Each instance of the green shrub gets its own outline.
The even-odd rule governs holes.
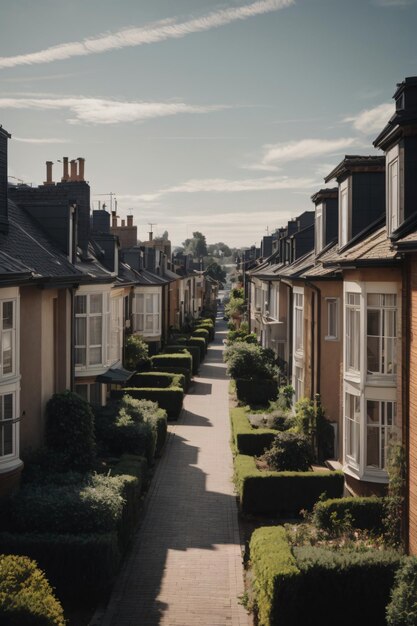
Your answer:
[[[159,368],[159,371],[166,373],[176,374],[180,375],[184,377],[184,383],[180,380],[179,386],[183,387],[184,392],[186,393],[191,383],[191,372],[186,368],[166,366],[164,364],[163,368]]]
[[[205,357],[207,348],[205,339],[202,337],[192,336],[194,337],[190,337],[187,341],[187,346],[193,347],[198,347],[200,351],[200,360],[203,361],[204,357]]]
[[[312,615],[320,615],[320,624],[327,626],[333,625],[337,614],[337,625],[346,626],[356,625],[385,624],[385,610],[396,571],[401,561],[401,556],[395,551],[341,549],[335,550],[324,547],[303,546],[294,548],[294,554],[300,573],[297,586],[293,591],[303,601],[296,604],[290,620],[286,623],[293,625],[307,623]]]
[[[131,335],[126,338],[124,357],[124,364],[127,369],[131,371],[140,371],[149,368],[149,348],[147,343],[138,335]]]
[[[137,399],[151,400],[158,403],[159,407],[165,410],[169,418],[176,419],[179,417],[183,405],[184,391],[178,387],[172,387],[167,389],[149,388],[125,388],[120,391],[116,391],[112,392],[113,397],[120,397],[124,394],[127,394]]]
[[[200,355],[200,351],[199,347],[193,346],[170,345],[164,347],[164,352],[168,354],[171,353],[187,353],[191,354],[192,358],[192,374],[198,374],[201,359]]]
[[[124,483],[122,478],[97,475],[87,475],[81,482],[70,484],[40,484],[32,483],[22,487],[5,505],[7,520],[8,530],[16,532],[74,533],[87,533],[92,532],[105,533],[115,529],[122,515]]]
[[[209,322],[197,322],[195,326],[195,330],[204,329],[208,331],[208,339],[209,341],[213,341],[215,337],[215,329],[214,325],[211,321]]]
[[[258,626],[297,626],[316,623],[322,626],[330,626],[334,624],[363,626],[385,624],[384,613],[390,588],[401,559],[400,555],[393,551],[367,550],[358,551],[346,549],[332,550],[328,548],[307,546],[290,549],[284,527],[264,527],[254,531],[250,543],[250,558],[253,576],[253,586],[258,615]]]
[[[269,448],[276,435],[274,430],[263,428],[253,429],[248,419],[248,415],[246,409],[242,407],[231,408],[230,414],[233,440],[237,453],[252,456],[257,456],[263,453],[265,448]]]
[[[180,367],[188,370],[191,376],[192,370],[192,358],[190,354],[185,354],[177,353],[175,354],[161,354],[151,357],[152,369],[157,370],[162,372],[165,371],[165,367]]]
[[[224,354],[224,358],[227,363],[227,370],[229,375],[235,379],[241,378],[248,379],[272,379],[276,372],[276,369],[274,365],[274,361],[269,352],[258,345],[240,342],[237,342],[227,347]]]
[[[53,395],[46,405],[46,420],[45,433],[46,443],[49,448],[60,455],[65,459],[63,469],[73,469],[83,471],[93,468],[95,460],[95,447],[94,418],[90,405],[77,394],[69,391]]]
[[[208,330],[204,328],[196,328],[192,333],[192,337],[195,337],[204,338],[207,346],[208,343],[210,334]]]
[[[299,514],[301,510],[312,510],[314,505],[323,493],[332,498],[341,497],[343,492],[344,478],[343,473],[338,471],[306,472],[283,472],[261,471],[256,467],[255,458],[244,455],[238,455],[235,459],[235,479],[240,501],[241,510],[245,513],[256,514],[272,514],[286,517]]]
[[[250,405],[263,405],[267,406],[269,402],[276,399],[278,391],[277,382],[272,379],[260,379],[252,380],[252,379],[236,378],[236,392],[238,400]]]
[[[0,623],[9,626],[65,626],[63,610],[59,602],[54,596],[52,589],[43,572],[39,570],[35,562],[24,556],[6,555],[0,555]]]
[[[342,521],[348,516],[352,527],[357,529],[373,531],[379,533],[383,531],[384,499],[376,496],[369,497],[350,497],[320,501],[315,505],[312,520],[316,527],[330,532],[333,530],[335,521]]]
[[[155,371],[151,371],[144,373],[136,373],[129,381],[129,386],[134,387],[168,388],[172,386],[178,387],[178,386],[182,387],[186,384],[183,376],[179,374]]]
[[[20,534],[14,533],[0,532],[0,552],[27,556],[35,560],[41,569],[46,572],[49,581],[56,590],[58,596],[64,601],[76,602],[96,600],[103,597],[109,590],[116,576],[120,561],[120,554],[117,533],[95,534],[66,534],[32,533]]]
[[[297,580],[300,573],[288,542],[284,527],[270,527],[257,528],[253,533],[250,542],[250,559],[253,577],[253,586],[259,626],[274,626],[279,624],[283,626],[289,626],[290,622],[286,621],[286,616],[294,604],[303,600],[298,597],[294,597],[293,589],[296,585]]]
[[[391,591],[391,599],[386,611],[387,626],[415,626],[417,623],[417,557],[411,557],[405,559],[395,575],[395,583]]]
[[[266,462],[270,469],[277,472],[286,471],[308,471],[313,461],[310,442],[306,436],[291,432],[280,432],[275,437],[269,450],[266,450],[261,459]]]

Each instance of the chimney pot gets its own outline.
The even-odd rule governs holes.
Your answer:
[[[127,225],[128,227],[132,227],[133,225],[133,217],[132,215],[128,215],[127,218]]]
[[[76,160],[71,160],[70,163],[70,176],[69,180],[72,182],[77,180],[77,165]]]
[[[152,241],[153,239],[153,233],[151,230],[149,233],[149,241]]]
[[[78,161],[78,175],[77,179],[81,181],[84,181],[84,174],[85,162],[85,158],[81,158],[81,157],[77,159]]]
[[[125,221],[123,218],[121,221],[121,226],[124,227],[125,227]]]
[[[52,179],[52,170],[53,162],[51,161],[47,161],[46,164],[46,181],[44,181],[44,185],[53,185],[54,183]]]
[[[64,182],[68,181],[69,179],[68,161],[68,157],[63,157],[63,175],[61,181]]]

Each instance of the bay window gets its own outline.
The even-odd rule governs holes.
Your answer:
[[[75,296],[75,363],[76,367],[93,367],[107,364],[109,316],[109,293],[91,293]]]
[[[14,454],[14,443],[16,439],[14,432],[16,428],[16,423],[14,423],[15,411],[14,413],[15,393],[5,393],[0,395],[0,459]]]
[[[161,300],[159,292],[135,292],[133,299],[133,329],[135,332],[139,332],[145,337],[157,336],[161,334]]]
[[[1,326],[0,330],[1,352],[0,356],[1,360],[1,378],[6,378],[14,375],[16,371],[15,368],[16,346],[16,335],[15,308],[16,310],[15,300],[5,300],[0,301],[1,309]]]
[[[110,301],[110,362],[114,363],[122,359],[123,329],[123,296],[118,297],[112,297]]]
[[[346,320],[345,336],[346,338],[345,349],[346,369],[353,371],[358,372],[360,368],[360,332],[361,328],[360,319],[360,294],[347,292],[345,296],[346,308],[345,312]]]
[[[295,390],[294,401],[295,403],[304,396],[304,312],[304,288],[294,287],[293,292],[293,350],[292,373],[292,384]]]
[[[304,321],[303,309],[304,299],[304,295],[302,290],[296,291],[294,288],[294,352],[302,352],[304,347],[304,339],[303,335]]]
[[[367,295],[367,369],[368,375],[377,375],[394,376],[396,372],[396,341],[397,327],[397,299],[395,294],[383,294],[373,293]]]
[[[387,451],[389,442],[394,430],[396,411],[396,402],[391,402],[376,400],[366,400],[367,407],[366,446],[366,464],[368,468],[382,470],[386,469]]]
[[[361,416],[360,401],[360,396],[356,396],[350,393],[345,393],[345,416],[346,456],[357,465],[359,465],[360,459],[360,420]]]

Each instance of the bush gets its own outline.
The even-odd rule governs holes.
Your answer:
[[[232,434],[235,447],[238,454],[243,454],[253,456],[257,456],[263,453],[265,448],[269,448],[276,435],[274,430],[263,428],[253,429],[248,419],[248,415],[246,409],[242,407],[232,408],[230,414],[231,418]]]
[[[159,370],[165,373],[168,373],[180,375],[184,377],[184,382],[183,384],[181,379],[179,386],[183,387],[184,392],[186,393],[190,385],[191,381],[191,373],[188,369],[179,367],[165,366]]]
[[[184,376],[174,373],[154,371],[143,373],[136,373],[129,381],[129,386],[134,387],[168,388],[172,386],[179,387],[177,386],[184,387],[185,383]]]
[[[236,378],[236,392],[238,400],[250,405],[263,405],[267,406],[269,402],[276,399],[278,391],[277,382],[272,379],[260,379],[252,380],[252,379]]]
[[[184,391],[179,387],[172,387],[167,389],[149,388],[125,388],[120,391],[115,391],[111,393],[114,398],[122,397],[125,394],[129,395],[136,399],[143,400],[150,400],[158,403],[159,407],[165,410],[169,418],[176,419],[179,417],[183,405]]]
[[[205,329],[208,331],[209,335],[209,341],[213,341],[215,337],[215,328],[213,322],[209,321],[197,321],[195,325],[196,330],[197,329]]]
[[[168,345],[164,349],[164,353],[183,353],[187,354],[187,351],[192,357],[192,373],[197,374],[199,370],[201,358],[200,355],[200,348],[195,346]]]
[[[227,370],[229,375],[235,379],[242,378],[251,380],[256,379],[272,379],[276,372],[273,359],[267,350],[258,345],[240,342],[237,342],[227,347],[224,354],[224,358],[228,365]]]
[[[185,354],[178,353],[174,354],[161,354],[151,357],[152,369],[160,371],[166,371],[164,367],[180,367],[188,370],[191,376],[192,370],[192,358],[190,354]]]
[[[196,328],[192,333],[192,337],[195,337],[204,338],[204,339],[207,345],[209,341],[209,336],[210,334],[208,330],[204,328]]]
[[[370,497],[349,497],[337,499],[332,499],[320,501],[315,505],[312,520],[316,527],[331,532],[334,528],[334,522],[345,520],[348,515],[351,526],[356,529],[373,531],[379,533],[383,531],[384,499],[376,496]]]
[[[35,562],[24,556],[6,555],[0,555],[0,623],[9,626],[66,626],[62,608],[58,600],[54,597],[52,589],[43,572],[39,570]]]
[[[35,560],[41,569],[45,571],[49,580],[62,600],[75,602],[96,600],[103,597],[109,590],[115,578],[120,562],[120,554],[116,532],[103,534],[64,534],[34,533],[20,534],[0,532],[0,552],[25,555]]]
[[[386,611],[387,626],[415,626],[417,623],[417,557],[412,557],[404,560],[402,565],[397,572],[395,578],[395,583],[391,591],[391,599]]]
[[[310,467],[313,461],[310,443],[306,436],[291,432],[280,432],[275,436],[270,449],[265,451],[261,458],[268,465],[271,470],[280,472],[283,471],[307,471]]]
[[[62,456],[64,465],[63,469],[73,469],[81,471],[85,471],[93,467],[95,460],[95,447],[94,418],[90,405],[77,394],[69,391],[53,395],[46,405],[46,424],[45,431],[46,443],[49,448]]]
[[[194,337],[190,337],[187,341],[187,346],[193,347],[198,347],[200,351],[200,359],[202,362],[204,358],[206,353],[207,348],[205,339],[202,337],[192,336]]]
[[[345,549],[333,550],[326,548],[308,546],[290,549],[284,527],[265,527],[255,530],[250,541],[250,557],[253,575],[253,583],[259,626],[299,626],[303,624],[319,623],[323,626],[331,626],[336,622],[344,626],[357,625],[384,624],[384,613],[389,591],[401,558],[396,552],[373,550],[356,551]]]
[[[235,480],[242,512],[253,514],[272,514],[284,517],[299,515],[301,510],[312,510],[315,504],[323,493],[332,498],[341,497],[343,493],[344,479],[343,473],[338,471],[306,472],[283,472],[261,471],[257,468],[254,457],[239,455],[235,459]]]
[[[87,475],[82,481],[70,484],[38,484],[34,483],[26,485],[5,504],[5,514],[9,531],[19,532],[72,533],[70,534],[95,532],[104,533],[115,530],[122,514],[124,481],[119,477],[111,477],[99,475]]]
[[[149,369],[149,348],[147,343],[139,335],[129,335],[126,340],[125,347],[124,364],[127,369],[131,371],[138,371]]]

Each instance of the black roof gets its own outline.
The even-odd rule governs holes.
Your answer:
[[[385,167],[385,157],[377,155],[345,155],[344,159],[324,178],[325,182],[327,183],[336,178],[337,180],[345,175],[349,174],[354,170],[358,171],[362,170],[367,171]]]

